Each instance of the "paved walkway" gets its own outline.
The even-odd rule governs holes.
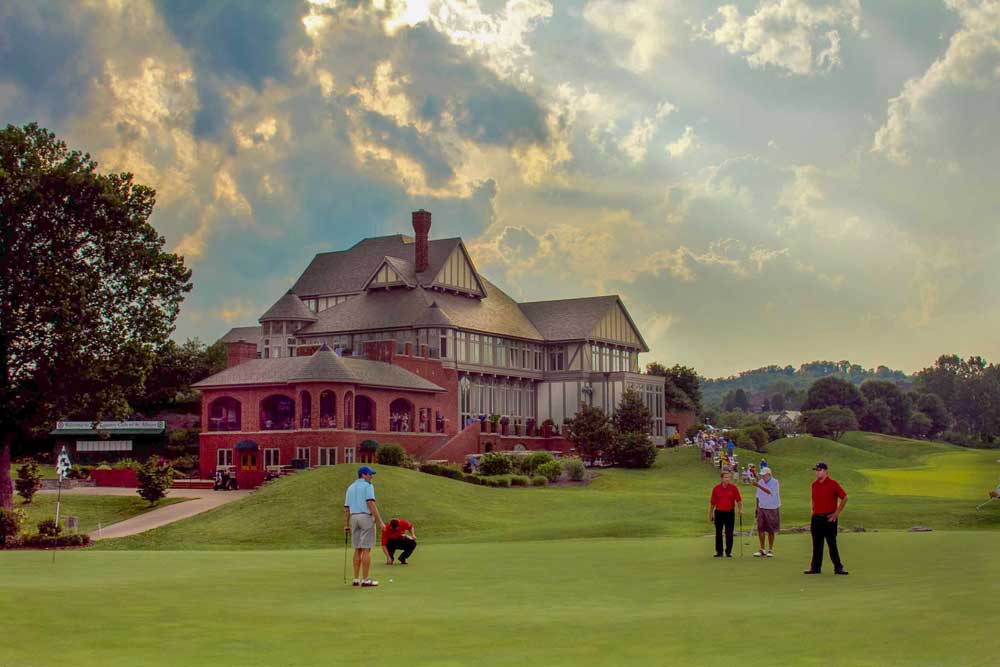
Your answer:
[[[189,499],[184,501],[149,511],[121,522],[104,527],[99,533],[91,533],[91,538],[97,540],[123,537],[137,534],[193,516],[235,500],[245,497],[251,491],[220,491],[196,489],[175,489],[170,491],[168,497]],[[62,491],[66,495],[105,495],[136,496],[136,489],[107,487],[84,487]],[[55,493],[55,491],[40,491],[40,493]]]

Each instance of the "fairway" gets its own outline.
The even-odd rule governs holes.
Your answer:
[[[52,565],[49,554],[29,551],[1,555],[0,614],[15,620],[0,664],[34,665],[241,664],[388,664],[391,646],[411,665],[644,664],[724,665],[753,662],[763,651],[770,665],[994,665],[1000,639],[990,630],[1000,567],[993,556],[1000,548],[1000,534],[958,532],[921,534],[891,533],[844,535],[842,549],[851,577],[804,577],[809,542],[805,536],[782,536],[775,559],[712,559],[710,539],[683,538],[574,540],[496,544],[421,545],[408,567],[374,566],[383,586],[373,590],[354,589],[341,583],[342,550],[231,552],[63,552]]]

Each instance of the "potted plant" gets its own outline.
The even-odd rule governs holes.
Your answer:
[[[486,432],[493,433],[498,433],[499,431],[498,425],[500,421],[500,415],[496,414],[492,414],[489,418],[489,426]]]
[[[536,437],[536,420],[533,418],[529,418],[526,423],[526,427],[527,431],[526,433],[528,437]]]
[[[510,422],[510,418],[506,415],[500,418],[501,434],[503,435],[507,435]]]
[[[546,438],[552,437],[554,432],[554,423],[552,419],[547,419],[542,422],[542,436]]]

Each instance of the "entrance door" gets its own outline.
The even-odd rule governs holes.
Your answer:
[[[241,470],[245,472],[258,471],[258,457],[257,453],[242,453],[240,462]]]

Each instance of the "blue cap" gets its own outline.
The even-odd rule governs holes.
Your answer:
[[[365,474],[375,475],[376,471],[371,468],[367,466],[361,466],[358,470],[358,478]]]

